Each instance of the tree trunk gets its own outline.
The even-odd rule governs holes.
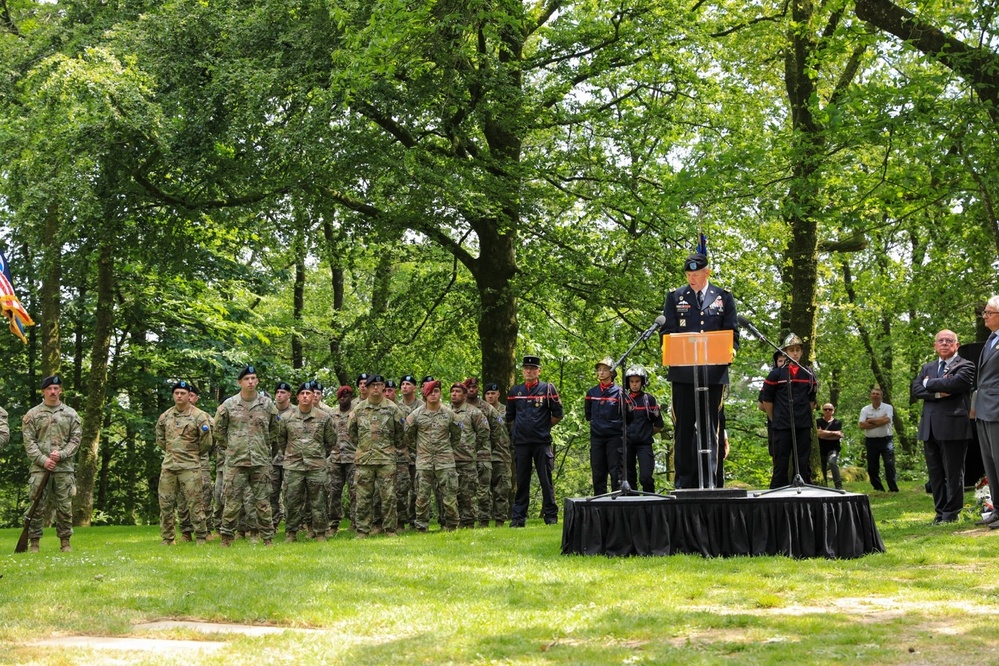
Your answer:
[[[77,493],[73,503],[73,525],[86,526],[90,524],[93,507],[93,494],[106,392],[110,345],[114,328],[114,248],[110,241],[102,241],[98,256],[97,302],[90,371],[87,382],[87,394],[82,423],[82,438],[77,465]]]
[[[57,204],[52,204],[46,215],[43,233],[42,252],[41,317],[42,345],[42,376],[49,376],[59,372],[61,365],[60,330],[62,262],[61,251],[59,208]]]
[[[302,247],[296,256],[293,304],[293,326],[291,342],[292,367],[297,370],[304,367],[304,354],[302,330],[303,326],[304,294],[306,277],[305,256],[304,246]]]
[[[339,243],[334,228],[328,220],[323,221],[323,230],[329,256],[331,279],[331,285],[333,289],[333,316],[330,323],[329,349],[331,359],[330,364],[340,385],[350,385],[352,382],[343,363],[343,356],[341,344],[343,334],[339,315],[343,311],[345,291],[345,282],[344,271],[340,261]]]

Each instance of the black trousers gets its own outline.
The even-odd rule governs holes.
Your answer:
[[[591,435],[590,444],[590,456],[591,472],[594,495],[602,495],[607,493],[607,479],[609,474],[611,481],[611,491],[619,490],[622,477],[622,459],[621,454],[622,440],[621,436],[607,438]]]
[[[957,519],[964,504],[964,484],[965,458],[967,450],[967,440],[930,440],[924,442],[924,449],[932,496],[933,496],[936,518],[943,521],[952,521]]]
[[[629,485],[632,489],[637,489],[640,481],[642,492],[655,492],[655,488],[653,475],[655,464],[655,459],[652,444],[634,444],[629,441],[627,452],[627,477]],[[636,462],[637,464],[637,475],[636,472]]]
[[[717,464],[719,414],[723,389],[723,385],[709,385],[706,392],[702,390],[700,400],[701,423],[697,424],[694,384],[672,383],[672,403],[676,418],[676,435],[674,448],[675,488],[699,488],[698,459],[698,431],[704,433],[703,446],[710,451],[701,457],[700,464],[703,471],[704,487],[711,487],[716,472]]]
[[[526,521],[530,500],[530,492],[532,465],[536,473],[542,492],[542,515],[547,524],[557,523],[558,511],[553,488],[552,475],[554,464],[554,455],[550,445],[518,445],[514,447],[517,476],[517,489],[511,512],[511,524],[523,526]]]
[[[797,447],[797,454],[798,468],[804,482],[811,484],[811,473],[809,464],[811,440],[811,426],[794,430],[795,440],[792,440],[792,431],[788,429],[772,429],[774,454],[772,476],[769,488],[778,488],[788,485],[791,462],[795,446]]]
[[[881,482],[880,475],[880,460],[884,459],[885,478],[889,491],[898,493],[898,487],[896,481],[896,471],[893,438],[889,437],[865,438],[865,445],[867,457],[867,469],[872,487],[878,491],[884,491],[885,489]]]

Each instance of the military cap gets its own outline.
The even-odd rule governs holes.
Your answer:
[[[355,383],[359,385],[362,381],[368,382],[370,380],[370,376],[367,372],[363,372],[359,374]]]
[[[383,376],[376,374],[370,377],[367,382],[369,386],[377,383],[384,384],[385,380]]]
[[[313,379],[311,382],[312,390],[321,392],[324,391],[324,385],[317,379]]]
[[[242,369],[238,375],[237,379],[240,380],[249,375],[256,375],[257,373],[255,367],[252,365],[247,365]]]
[[[706,255],[699,253],[693,253],[687,257],[684,263],[684,271],[695,271],[703,269],[708,266],[708,261]]]
[[[400,386],[402,382],[403,383],[407,382],[407,381],[415,385],[417,384],[417,381],[413,375],[406,374],[408,375],[403,376],[400,381]]]
[[[338,400],[344,396],[342,395],[348,394],[353,395],[353,388],[349,386],[343,385],[337,391],[336,396]]]
[[[189,391],[192,393],[200,396],[200,392],[197,387],[194,383],[189,383]]]
[[[467,393],[468,389],[466,385],[460,382],[456,382],[451,385],[451,390],[454,390],[456,387],[464,393]]]
[[[396,388],[396,384],[394,380],[392,379],[387,379],[386,378],[385,383],[386,388]]]
[[[440,381],[432,379],[422,384],[421,391],[425,399],[427,397],[436,389],[440,389],[441,385]]]
[[[422,378],[420,382],[420,386],[422,387],[429,382],[433,382],[436,381],[434,377],[430,375],[427,375]]]
[[[478,378],[474,376],[470,376],[465,379],[463,383],[467,387],[478,386],[479,382]]]
[[[541,361],[540,357],[531,355],[523,356],[522,367],[541,367]]]
[[[292,387],[288,382],[281,381],[276,384],[275,388],[275,392],[281,390],[285,390],[291,393]]]
[[[312,381],[300,384],[296,392],[296,396],[304,391],[309,391],[313,390],[313,382]]]
[[[188,391],[192,390],[191,384],[184,380],[180,380],[172,385],[171,389],[171,393],[178,389],[182,389]]]
[[[484,389],[485,392],[494,391],[499,391],[499,387],[498,384],[494,383],[487,383],[489,384],[485,384]]]
[[[48,387],[54,385],[61,386],[62,382],[60,375],[56,374],[56,375],[47,376],[42,380],[41,387],[43,390]]]

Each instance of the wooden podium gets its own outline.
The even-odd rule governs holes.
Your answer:
[[[732,363],[734,356],[734,332],[730,330],[668,334],[663,336],[662,347],[662,366],[691,366],[714,365],[728,365]]]
[[[715,488],[715,466],[712,461],[717,459],[712,450],[712,439],[705,431],[705,426],[712,421],[708,417],[709,403],[708,386],[701,386],[701,377],[707,378],[706,372],[700,369],[705,366],[716,365],[730,365],[734,357],[734,332],[730,330],[668,334],[663,336],[662,344],[663,366],[689,366],[693,368],[698,480],[700,490]],[[716,432],[715,441],[719,438]]]

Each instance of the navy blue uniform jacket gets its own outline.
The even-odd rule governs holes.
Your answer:
[[[687,285],[670,292],[667,296],[663,312],[666,321],[659,331],[664,334],[732,330],[734,334],[734,349],[739,350],[739,333],[737,326],[735,301],[731,293],[709,283],[702,307],[698,310],[696,293]],[[702,385],[729,384],[728,365],[706,366],[707,372],[706,382],[702,379]],[[693,366],[676,367],[672,366],[668,370],[667,379],[671,382],[694,384]]]
[[[506,421],[513,424],[512,442],[516,446],[550,445],[552,441],[551,434],[551,418],[562,418],[563,408],[557,391],[552,384],[540,381],[529,388],[523,383],[515,386],[509,391],[507,401]]]

